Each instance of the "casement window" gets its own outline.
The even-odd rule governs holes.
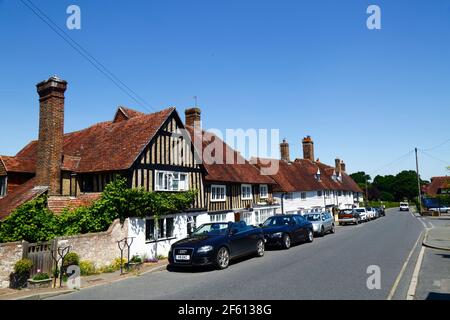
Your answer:
[[[165,171],[155,171],[155,191],[170,191],[174,192],[181,191],[186,191],[189,189],[188,178],[188,173],[177,172]]]
[[[256,225],[258,225],[264,223],[266,219],[274,215],[274,209],[261,209],[259,210],[255,210],[255,219]]]
[[[226,201],[226,186],[224,185],[212,185],[211,188],[211,201],[214,202],[221,202]]]
[[[342,191],[338,191],[338,196],[342,196]]]
[[[7,177],[5,176],[1,176],[0,179],[0,198],[6,196],[7,192]]]
[[[252,198],[252,186],[249,184],[242,184],[241,187],[241,198],[244,200],[251,200]]]
[[[323,194],[321,190],[319,190],[318,192],[317,190],[317,195],[318,197],[322,197]]]
[[[252,219],[253,213],[254,212],[243,212],[241,218],[242,220],[246,222],[247,225],[252,225],[253,223]]]
[[[301,198],[301,200],[306,200],[307,197],[307,193],[305,192],[301,192],[300,196]]]
[[[155,225],[155,220],[152,218],[146,220],[146,226],[145,231],[146,237],[146,241],[155,241],[157,237],[159,241],[161,239],[173,238],[174,234],[174,218],[164,218],[158,219],[157,228]]]
[[[213,214],[211,215],[210,216],[210,222],[227,222],[227,214]]]
[[[294,196],[293,193],[287,193],[285,194],[284,195],[284,199],[291,200],[295,197]]]
[[[268,197],[268,186],[265,184],[259,186],[260,196],[261,199],[267,199]]]

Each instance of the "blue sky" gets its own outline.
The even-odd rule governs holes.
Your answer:
[[[344,159],[350,172],[364,170],[372,175],[396,173],[401,170],[416,168],[413,155],[394,161],[414,148],[431,149],[450,138],[450,2],[445,0],[424,1],[317,1],[191,0],[137,1],[33,0],[60,28],[66,28],[67,6],[75,4],[81,7],[82,29],[65,31],[119,78],[147,101],[150,107],[140,106],[84,59],[18,0],[0,0],[0,111],[0,154],[13,155],[31,140],[38,137],[38,100],[34,84],[55,74],[67,80],[65,132],[78,130],[100,121],[111,120],[118,105],[125,105],[146,112],[176,105],[181,115],[186,107],[192,106],[194,95],[198,96],[205,128],[279,128],[281,133],[291,144],[291,157],[301,157],[300,140],[310,134],[315,142],[315,154],[324,162],[332,164],[336,156]],[[450,165],[450,141],[419,156],[423,178],[446,174],[446,166]],[[382,12],[382,30],[366,29],[366,9],[371,4],[379,5]]]

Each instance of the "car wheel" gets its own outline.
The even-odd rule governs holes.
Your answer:
[[[308,234],[306,240],[306,242],[310,242],[309,243],[313,242],[314,237],[313,232],[312,230],[308,230]]]
[[[333,235],[335,232],[335,226],[333,223],[330,231]]]
[[[265,247],[264,242],[261,238],[259,241],[258,239],[256,250],[257,256],[260,257],[264,256],[265,251]]]
[[[291,245],[291,239],[289,235],[288,234],[284,234],[282,240],[282,245],[284,249],[289,249]]]
[[[322,225],[320,233],[320,237],[323,237],[325,234],[325,230],[323,226]]]
[[[357,219],[356,219],[354,224],[357,225],[361,222]]]
[[[218,268],[222,270],[227,268],[229,264],[230,258],[229,252],[227,248],[225,247],[223,247],[219,249],[219,250],[216,257],[216,264]]]

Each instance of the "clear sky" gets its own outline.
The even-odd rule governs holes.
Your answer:
[[[336,155],[345,160],[349,172],[363,170],[373,175],[396,173],[403,169],[415,169],[414,154],[401,158],[415,147],[432,150],[420,154],[421,172],[424,178],[447,174],[446,166],[450,165],[450,32],[450,0],[394,1],[244,0],[164,0],[156,1],[32,0],[40,9],[93,56],[149,103],[139,105],[82,57],[34,14],[20,0],[0,0],[0,154],[13,155],[31,140],[38,137],[38,98],[34,84],[55,74],[67,80],[65,132],[78,130],[100,121],[111,120],[118,105],[125,105],[146,112],[175,105],[182,116],[185,108],[193,105],[193,96],[198,96],[204,128],[279,128],[291,144],[291,158],[301,156],[300,140],[310,134],[315,142],[315,154],[324,162],[332,164]],[[366,28],[367,8],[372,3],[381,7],[382,30],[370,30]],[[81,30],[66,29],[67,7],[73,3],[81,8]]]

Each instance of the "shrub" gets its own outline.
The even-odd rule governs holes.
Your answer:
[[[100,273],[112,273],[118,270],[116,268],[114,265],[107,265],[109,266],[104,266],[99,269]]]
[[[73,252],[70,252],[65,256],[63,264],[63,267],[66,268],[69,266],[74,265],[78,266],[80,263],[80,259],[77,253]]]
[[[126,259],[116,258],[110,266],[110,267],[114,269],[114,271],[120,270],[121,266],[124,267],[126,263]]]
[[[33,266],[33,262],[29,259],[23,259],[16,262],[14,268],[14,272],[17,274],[29,274],[31,271]]]
[[[79,266],[80,268],[80,272],[82,276],[86,276],[95,274],[99,273],[98,272],[93,262],[89,261],[80,261]]]
[[[45,280],[50,279],[50,276],[46,273],[39,273],[35,275],[32,279],[36,281]]]
[[[140,256],[136,255],[135,255],[130,259],[130,263],[142,263],[142,258]]]

